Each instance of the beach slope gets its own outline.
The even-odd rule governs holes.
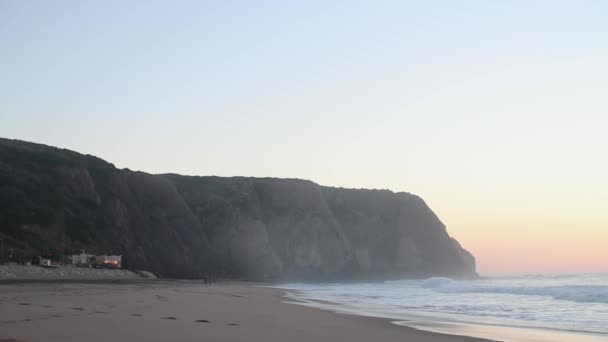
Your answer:
[[[0,284],[0,341],[52,342],[163,341],[287,341],[294,342],[325,341],[367,341],[458,342],[483,341],[478,339],[425,332],[391,324],[388,320],[339,314],[285,303],[282,290],[257,287],[249,284],[237,283],[206,285],[200,283],[173,281],[156,281],[145,283],[121,284],[81,284],[71,283],[39,284]]]

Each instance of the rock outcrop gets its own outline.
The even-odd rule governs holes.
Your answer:
[[[0,139],[0,238],[4,239],[5,251],[12,247],[15,258],[24,260],[36,255],[60,255],[80,250],[120,253],[126,266],[133,269],[147,269],[160,276],[194,278],[210,275],[261,280],[319,280],[413,277],[435,275],[466,277],[475,275],[475,259],[447,234],[445,227],[420,197],[407,193],[394,193],[387,190],[361,190],[323,187],[309,181],[295,179],[198,177],[174,175],[155,175],[119,169],[96,157],[28,142]]]

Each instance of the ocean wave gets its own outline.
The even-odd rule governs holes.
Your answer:
[[[536,296],[548,296],[558,300],[563,300],[575,302],[592,303],[608,303],[608,286],[602,285],[576,285],[554,286],[522,286],[490,285],[472,282],[458,281],[448,278],[436,277],[425,280],[421,285],[421,287],[430,289],[439,293],[491,293],[521,295]]]

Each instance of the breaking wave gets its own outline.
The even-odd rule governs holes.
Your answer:
[[[475,282],[458,281],[448,278],[436,277],[425,280],[421,285],[421,287],[430,289],[439,293],[492,293],[535,296],[547,296],[557,300],[561,300],[585,303],[608,303],[608,286],[604,285],[576,285],[554,286],[519,286],[497,285],[491,285]]]

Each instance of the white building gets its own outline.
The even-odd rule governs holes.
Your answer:
[[[87,254],[84,250],[80,252],[82,253],[81,254],[75,255],[70,256],[70,261],[72,265],[81,266],[90,266],[92,263],[92,259],[95,255]]]
[[[40,258],[39,265],[42,267],[54,267],[52,268],[59,267],[60,265],[60,263],[55,261],[53,261],[50,259]]]

